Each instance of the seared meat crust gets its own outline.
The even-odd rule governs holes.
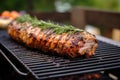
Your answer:
[[[95,52],[98,45],[97,41],[94,35],[91,34],[85,31],[81,32],[76,32],[72,34],[65,33],[59,34],[54,33],[52,29],[47,29],[43,30],[39,27],[35,27],[31,26],[31,24],[27,22],[23,23],[20,23],[16,21],[13,21],[12,23],[8,25],[8,33],[11,37],[12,38],[17,41],[21,43],[23,43],[27,46],[31,48],[35,48],[43,51],[46,52],[57,54],[74,58],[74,57],[83,56],[85,55],[87,57],[91,57]]]

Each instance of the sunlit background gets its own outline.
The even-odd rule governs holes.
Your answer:
[[[119,13],[120,9],[120,0],[1,0],[0,5],[0,12],[4,11],[5,10],[15,10],[19,11],[23,10],[30,11],[44,11],[48,12],[53,11],[64,12],[69,11],[75,6],[85,6],[95,8],[107,10],[111,10],[118,11]]]
[[[71,12],[71,11],[75,6],[86,7],[93,9],[103,10],[105,11],[109,11],[120,12],[120,0],[1,0],[0,5],[0,13],[2,13],[2,12],[7,10],[8,11],[14,11],[12,10],[18,11],[33,12],[58,12],[60,13]],[[85,25],[85,29],[94,34],[98,34],[98,35],[102,34],[100,30],[102,30],[96,26],[91,25],[87,25],[86,27]],[[117,41],[120,41],[120,29],[113,29],[112,33],[112,37],[111,38]],[[105,29],[103,28],[102,28],[103,30],[102,31]],[[70,24],[69,22],[68,24]]]

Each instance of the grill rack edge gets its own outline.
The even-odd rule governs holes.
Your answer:
[[[120,53],[120,47],[118,46],[113,45],[102,41],[99,41],[99,47],[96,52],[95,56],[91,57],[93,58],[85,59],[66,59],[62,57],[52,56],[46,54],[42,54],[38,52],[40,51],[34,51],[27,49],[21,45],[17,45],[19,44],[10,39],[6,32],[4,30],[4,34],[0,36],[0,43],[7,47],[9,51],[13,53],[18,59],[20,61],[32,72],[36,79],[43,79],[59,77],[70,75],[80,74],[85,73],[94,72],[103,70],[107,70],[115,68],[120,68],[120,57],[119,51]],[[23,52],[20,52],[21,51]]]

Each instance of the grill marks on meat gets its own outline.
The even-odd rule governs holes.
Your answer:
[[[45,52],[53,53],[53,54],[66,55],[66,56],[74,58],[75,57],[85,55],[87,57],[88,57],[92,56],[95,52],[96,49],[98,45],[96,40],[95,37],[87,32],[77,32],[73,34],[61,33],[63,34],[57,34],[53,33],[53,30],[51,29],[42,30],[42,29],[38,27],[34,27],[29,24],[31,23],[18,23],[15,21],[12,22],[12,23],[8,25],[8,32],[11,37],[15,40],[19,42],[23,43],[27,46],[33,48],[39,49]]]

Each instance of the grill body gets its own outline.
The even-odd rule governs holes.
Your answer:
[[[47,79],[60,77],[74,75],[82,74],[87,73],[94,72],[98,71],[107,70],[118,68],[120,68],[120,46],[118,46],[98,40],[99,47],[98,48],[94,56],[90,58],[78,58],[70,59],[65,57],[61,57],[56,55],[52,55],[46,54],[40,51],[27,48],[22,45],[18,43],[17,43],[11,39],[8,35],[6,31],[2,30],[1,32],[0,30],[0,47],[3,52],[9,57],[9,59],[13,60],[14,64],[18,63],[14,61],[16,60],[21,64],[18,64],[23,66],[20,66],[25,68],[24,70],[20,69],[20,71],[21,71],[27,74],[28,75],[23,75],[30,79],[32,78],[37,80],[42,79]]]

